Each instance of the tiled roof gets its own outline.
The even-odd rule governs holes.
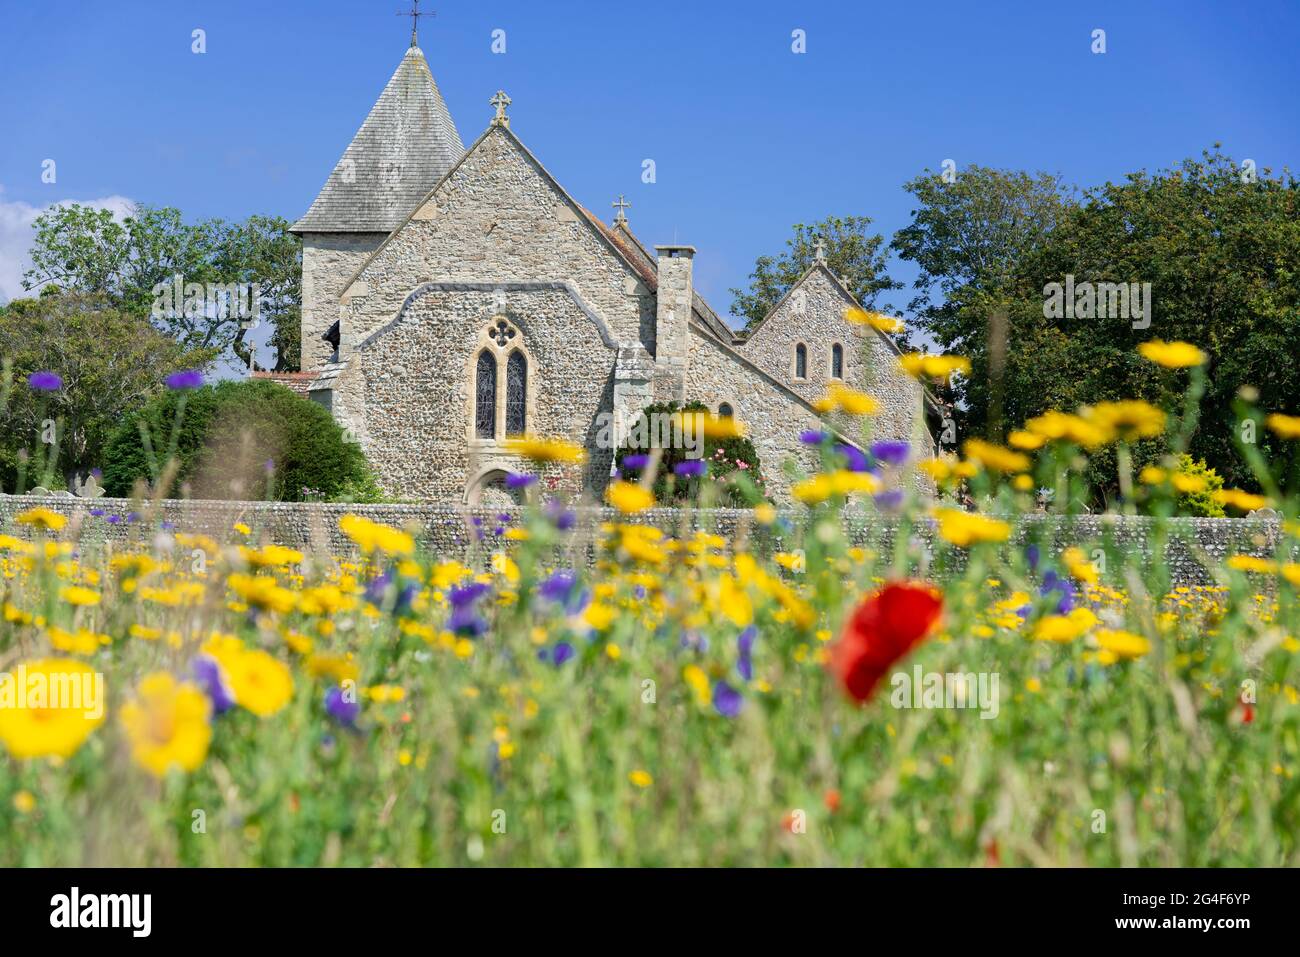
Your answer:
[[[291,227],[294,232],[388,232],[399,225],[464,152],[462,141],[421,50],[411,46],[306,214]]]
[[[273,381],[283,385],[306,399],[313,384],[319,376],[319,372],[270,372],[258,371],[253,373],[253,378],[261,380]]]

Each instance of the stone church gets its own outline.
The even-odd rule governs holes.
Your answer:
[[[302,372],[292,376],[294,386],[325,406],[362,446],[388,495],[481,504],[503,502],[505,475],[530,468],[508,452],[507,438],[524,433],[567,438],[589,449],[585,464],[555,472],[560,489],[600,496],[609,480],[614,450],[598,439],[600,418],[629,422],[651,401],[698,401],[742,421],[757,450],[770,493],[778,503],[789,499],[783,461],[793,456],[806,470],[815,466],[815,451],[799,441],[801,431],[826,427],[812,405],[835,379],[873,394],[882,404],[872,438],[904,438],[932,448],[922,413],[923,390],[896,367],[897,346],[883,334],[843,319],[854,297],[819,260],[747,336],[730,328],[692,286],[694,247],[673,243],[648,248],[633,234],[620,203],[610,225],[579,204],[549,173],[513,130],[504,92],[491,99],[496,116],[466,148],[415,38],[309,210],[292,228],[303,240]],[[845,422],[841,434],[861,443],[858,425]]]

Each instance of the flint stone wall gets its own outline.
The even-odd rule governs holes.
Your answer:
[[[221,542],[246,541],[232,529],[240,521],[254,530],[250,539],[341,556],[355,554],[351,542],[337,530],[339,517],[352,512],[375,521],[412,529],[423,546],[443,557],[474,561],[497,549],[501,533],[518,524],[520,509],[490,509],[428,504],[363,505],[165,500],[157,508],[124,499],[16,496],[0,495],[0,533],[15,534],[14,515],[37,504],[69,516],[74,531],[88,544],[148,542],[161,531],[200,533]],[[1175,586],[1213,583],[1211,570],[1233,554],[1271,556],[1283,537],[1278,520],[1182,518],[1168,520],[1168,538],[1163,558]],[[1046,524],[1057,553],[1074,544],[1085,547],[1108,540],[1127,552],[1139,552],[1148,564],[1154,560],[1154,522],[1151,518],[1090,516],[1071,518],[1037,515],[1020,519],[1010,547],[1037,539]],[[799,511],[783,511],[772,528],[758,526],[749,510],[721,509],[703,511],[657,508],[630,519],[681,537],[701,528],[732,539],[742,535],[755,551],[793,547],[793,535],[782,536],[783,523],[801,521]],[[607,508],[578,509],[570,546],[556,561],[585,562],[595,554],[592,545],[603,522],[630,520]],[[874,515],[848,513],[845,520],[853,543],[884,550],[892,544],[898,523]],[[933,552],[934,526],[922,525],[914,531],[918,551]]]

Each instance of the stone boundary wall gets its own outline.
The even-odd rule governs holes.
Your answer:
[[[347,504],[164,500],[157,505],[122,499],[0,495],[0,532],[14,533],[13,516],[39,504],[68,516],[81,540],[88,543],[146,541],[161,529],[203,534],[221,542],[246,541],[232,529],[238,521],[252,529],[252,539],[341,556],[354,553],[353,545],[338,529],[338,519],[349,512],[415,531],[420,542],[433,552],[462,560],[494,550],[501,532],[518,524],[520,509],[472,508],[434,504],[351,505]],[[1212,583],[1211,568],[1233,554],[1272,555],[1283,534],[1278,520],[1179,518],[1169,520],[1164,559],[1174,584],[1189,585]],[[678,536],[703,528],[730,538],[738,534],[774,548],[783,548],[781,521],[799,521],[799,510],[780,511],[777,526],[769,529],[756,525],[749,510],[721,509],[692,511],[668,508],[651,509],[630,519],[608,508],[576,508],[576,524],[561,561],[572,563],[590,561],[601,523],[619,521],[651,524]],[[1146,517],[1028,515],[1020,518],[1012,540],[1013,546],[1037,538],[1046,522],[1057,552],[1076,544],[1086,547],[1106,540],[1128,552],[1139,551],[1147,562],[1153,561],[1153,519]],[[884,549],[892,546],[897,522],[866,513],[845,513],[850,539],[856,544]],[[926,524],[913,532],[932,550],[934,529]]]

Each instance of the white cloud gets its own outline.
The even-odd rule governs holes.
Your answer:
[[[71,203],[75,200],[61,200],[44,207],[37,207],[21,201],[8,202],[0,195],[0,301],[15,299],[29,294],[23,288],[21,283],[22,275],[31,265],[29,254],[34,235],[33,225],[37,217],[48,208]],[[132,200],[115,194],[106,198],[80,201],[81,205],[111,210],[119,220],[132,209]],[[0,185],[0,194],[5,190]]]

